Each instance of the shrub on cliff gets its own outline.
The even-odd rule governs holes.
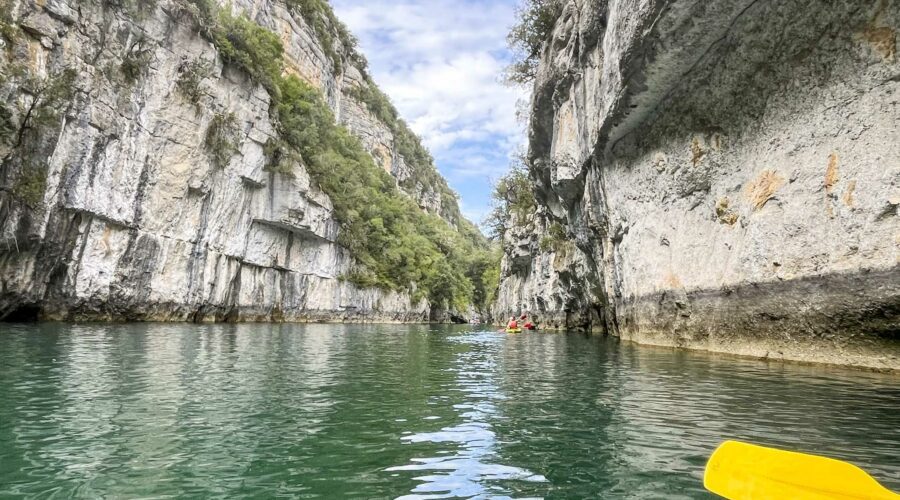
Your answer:
[[[199,29],[201,34],[215,45],[224,61],[242,70],[268,90],[275,100],[278,96],[278,81],[281,76],[283,64],[283,46],[278,36],[250,19],[243,13],[235,16],[231,11],[230,4],[225,8],[220,8],[214,0],[176,0],[173,11],[177,18],[188,19]]]
[[[518,10],[518,21],[512,28],[507,38],[508,44],[517,58],[507,69],[506,78],[509,82],[517,84],[527,84],[534,80],[544,44],[551,38],[556,21],[562,13],[563,4],[561,0],[523,0]]]
[[[234,16],[225,9],[219,10],[218,21],[213,32],[214,42],[218,49],[223,60],[244,70],[256,81],[263,85],[271,93],[277,93],[278,87],[278,81],[282,73],[283,57],[283,48],[281,41],[277,35],[259,25],[244,15]]]
[[[187,61],[182,63],[179,68],[179,76],[176,82],[176,87],[181,95],[190,102],[195,105],[199,105],[204,94],[203,82],[212,76],[213,65],[208,60],[198,59],[199,60]]]
[[[512,164],[509,172],[498,180],[492,193],[493,207],[486,220],[486,224],[494,237],[500,239],[512,227],[526,224],[536,208],[536,201],[532,189],[532,183],[529,177],[523,157],[518,157]]]
[[[439,194],[445,212],[444,216],[456,222],[461,219],[455,194],[434,166],[434,160],[419,138],[400,117],[395,107],[388,97],[367,77],[366,84],[351,89],[350,95],[365,106],[376,118],[387,126],[393,135],[396,149],[405,160],[410,171],[409,177],[403,180],[402,186],[409,191],[414,191],[422,187],[431,187]]]
[[[288,6],[297,10],[305,21],[312,27],[317,39],[332,63],[334,72],[339,74],[342,70],[344,61],[342,53],[347,55],[351,62],[359,66],[365,74],[367,62],[363,56],[357,51],[357,41],[344,24],[337,18],[327,0],[285,0]],[[335,34],[339,43],[341,47],[336,47]]]
[[[414,296],[428,298],[434,304],[443,304],[462,309],[474,299],[486,296],[484,291],[474,291],[472,279],[477,262],[488,249],[486,243],[479,241],[480,234],[474,227],[464,226],[468,231],[456,231],[440,218],[422,212],[411,199],[400,192],[391,176],[377,166],[358,140],[344,128],[337,125],[331,112],[318,91],[292,75],[281,80],[281,98],[276,108],[283,139],[289,145],[297,149],[306,162],[307,169],[314,180],[331,197],[336,216],[342,227],[339,240],[364,267],[347,277],[359,285],[414,290]]]
[[[213,162],[218,168],[225,168],[229,163],[232,157],[240,151],[239,144],[240,139],[239,135],[240,131],[234,113],[219,113],[213,117],[208,127],[205,139],[205,147]]]

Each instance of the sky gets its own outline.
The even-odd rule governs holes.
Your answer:
[[[517,103],[526,99],[526,90],[502,84],[501,73],[512,57],[506,46],[506,35],[514,21],[516,0],[330,0],[335,12],[359,40],[361,50],[368,59],[372,76],[431,152],[440,171],[460,197],[462,214],[479,225],[490,208],[490,195],[493,183],[507,171],[511,154],[524,144],[524,127],[516,118]]]

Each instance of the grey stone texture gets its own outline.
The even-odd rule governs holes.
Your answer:
[[[529,151],[539,206],[531,224],[506,236],[500,299],[493,311],[498,318],[527,309],[547,326],[589,329],[638,342],[770,358],[842,364],[900,370],[900,66],[896,54],[900,6],[895,0],[722,0],[702,1],[570,0],[543,54],[532,102]],[[539,242],[552,222],[564,225],[569,241],[563,247],[541,252]]]
[[[223,65],[214,47],[180,16],[174,1],[109,2],[98,0],[5,0],[3,22],[15,36],[0,46],[0,307],[0,319],[95,320],[292,321],[355,321],[410,322],[429,320],[430,306],[425,300],[414,304],[406,294],[359,288],[340,278],[355,266],[350,254],[336,243],[338,228],[329,198],[313,184],[301,163],[293,166],[293,176],[268,172],[264,144],[275,135],[268,93],[239,70]],[[404,165],[388,129],[351,96],[351,87],[366,84],[360,69],[347,64],[337,72],[304,19],[289,12],[283,2],[268,0],[221,1],[279,34],[285,45],[286,69],[321,89],[336,116],[360,139],[379,164],[401,178]],[[235,117],[237,150],[223,166],[215,165],[206,146],[207,129],[216,116]],[[199,102],[190,103],[176,87],[185,64],[206,60],[211,70],[201,84]],[[423,187],[412,193],[421,206],[443,214],[440,197]]]

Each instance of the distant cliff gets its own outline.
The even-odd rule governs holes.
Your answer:
[[[470,223],[461,218],[456,199],[425,150],[372,81],[350,35],[322,0],[153,0],[0,0],[0,319],[137,320],[313,320],[422,321],[442,318],[472,302],[471,284],[456,257],[427,237],[418,244],[433,254],[371,257],[377,229],[390,238],[392,219],[373,222],[374,216],[356,211],[361,194],[335,200],[340,191],[326,177],[340,167],[355,172],[347,187],[371,179],[371,195],[419,226],[452,233],[450,239],[483,251],[487,244]],[[385,274],[415,260],[446,263],[445,274],[458,278],[460,293],[444,297],[435,292],[438,278],[425,273]],[[441,225],[422,215],[411,215],[397,188],[407,194],[419,208],[446,221]],[[391,175],[383,179],[371,164]],[[356,153],[360,145],[370,156]]]
[[[535,69],[528,164],[535,209],[508,224],[504,237],[503,278],[495,314],[503,316],[528,308],[547,326],[590,329],[643,343],[736,353],[758,357],[817,361],[900,369],[900,100],[900,65],[896,51],[900,9],[897,1],[721,0],[705,2],[568,0],[560,3]]]

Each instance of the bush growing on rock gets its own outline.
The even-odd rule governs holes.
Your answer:
[[[491,231],[494,238],[501,239],[506,232],[513,227],[526,224],[536,209],[536,202],[532,188],[532,184],[528,174],[523,158],[519,157],[514,162],[509,172],[498,180],[492,194],[494,205],[486,220],[486,224]]]
[[[245,71],[257,82],[262,85],[277,98],[278,83],[282,70],[283,45],[277,35],[255,23],[244,14],[234,16],[226,9],[221,9],[212,35],[223,60]]]
[[[336,46],[335,35],[343,50],[352,62],[361,66],[364,71],[366,64],[365,58],[356,50],[357,41],[344,24],[337,18],[327,0],[287,0],[288,6],[297,10],[306,22],[310,24],[314,31],[318,40],[325,51],[327,56],[331,61],[335,73],[341,73],[343,67],[344,59]]]
[[[541,250],[545,252],[553,251],[558,253],[563,250],[564,246],[567,241],[566,232],[562,225],[557,222],[553,222],[547,229],[547,235],[541,239],[539,245]]]
[[[413,192],[421,186],[428,186],[436,189],[441,199],[442,205],[445,209],[449,208],[451,212],[443,214],[449,219],[457,221],[462,219],[457,209],[456,196],[434,166],[434,161],[431,155],[422,145],[421,141],[409,127],[400,117],[391,100],[368,78],[365,85],[353,88],[350,92],[351,96],[362,104],[377,118],[388,127],[394,137],[395,147],[410,168],[410,176],[403,181],[403,188]]]
[[[20,199],[23,203],[33,209],[37,208],[43,198],[44,193],[46,189],[46,183],[47,177],[45,168],[30,164],[26,164],[18,179],[13,187],[13,195]]]
[[[506,78],[510,82],[516,84],[528,84],[534,80],[544,44],[551,38],[556,21],[562,13],[563,5],[562,0],[524,0],[518,10],[518,22],[512,27],[507,39],[509,45],[516,57],[516,61],[507,68]]]
[[[226,167],[233,156],[239,152],[239,132],[236,119],[233,113],[219,113],[214,116],[208,127],[205,140],[206,149],[215,165],[220,168]]]
[[[218,7],[212,0],[175,0],[173,9],[170,13],[176,19],[181,21],[188,20],[195,26],[204,37],[211,40],[213,39],[212,33],[215,27]]]
[[[127,84],[131,85],[138,81],[146,72],[150,64],[152,56],[152,52],[151,48],[147,46],[147,41],[143,38],[137,38],[131,45],[125,55],[120,66],[120,70]]]
[[[203,95],[202,82],[212,76],[212,64],[208,61],[200,59],[198,60],[184,62],[179,68],[179,76],[176,82],[176,86],[180,94],[191,103],[195,105],[199,104]]]

